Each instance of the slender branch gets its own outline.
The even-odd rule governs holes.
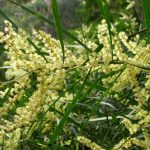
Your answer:
[[[147,31],[149,29],[145,28],[141,30],[131,34],[131,35],[128,36],[128,40],[126,41],[128,41],[133,37],[138,34],[140,34]]]

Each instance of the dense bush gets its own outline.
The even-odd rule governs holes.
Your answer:
[[[82,25],[82,32],[76,31],[77,39],[71,35],[69,36],[82,45],[70,44],[69,40],[63,43],[61,36],[61,31],[67,31],[59,27],[59,20],[56,9],[53,9],[55,23],[60,42],[47,33],[41,30],[33,31],[31,35],[19,28],[14,28],[14,23],[10,20],[5,20],[4,24],[4,32],[0,32],[0,42],[1,46],[5,51],[7,58],[0,69],[8,69],[5,73],[5,81],[1,82],[0,101],[0,144],[3,149],[74,149],[90,149],[94,150],[111,149],[117,150],[120,149],[150,149],[150,130],[149,126],[150,122],[150,101],[149,97],[150,87],[150,46],[147,39],[143,39],[139,34],[142,32],[136,32],[138,27],[137,20],[132,16],[127,16],[125,13],[114,22],[109,22],[109,17],[105,14],[107,7],[106,3],[97,0],[98,4],[106,9],[104,12],[104,18],[95,28],[95,25]],[[127,8],[124,12],[129,13],[135,5],[134,1],[127,1]],[[64,52],[62,52],[63,48],[64,44]]]

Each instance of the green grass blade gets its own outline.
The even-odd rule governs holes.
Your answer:
[[[9,21],[16,30],[18,29],[18,26],[5,14],[0,8],[0,15],[5,19]]]
[[[102,49],[104,46],[103,44],[99,44],[97,48],[95,50],[96,53],[99,53]]]
[[[89,88],[85,94],[81,97],[80,96],[80,101],[79,99],[80,103],[84,97],[85,99],[85,97],[89,92],[90,94],[90,90],[91,92],[93,88],[94,89],[97,85],[98,83],[99,85],[99,81],[103,80],[101,79],[106,79],[121,72],[124,71],[125,68],[123,67],[124,68],[114,71],[109,72],[111,73],[105,74],[96,79],[89,87]],[[106,89],[105,90],[103,86],[100,86],[101,91],[105,91],[105,93],[108,89],[109,88]]]
[[[30,38],[27,39],[30,44],[36,49],[38,54],[42,56],[47,63],[48,63],[47,59],[46,58],[39,48],[38,48]]]
[[[63,63],[65,58],[65,53],[64,46],[63,37],[61,25],[60,16],[58,7],[57,2],[56,0],[52,0],[52,6],[53,16],[55,21],[55,25],[56,29],[60,42],[63,54]]]
[[[146,65],[148,66],[142,66],[131,63],[130,62],[120,61],[122,64],[126,64],[137,67],[138,68],[144,69],[145,70],[150,71],[150,68],[148,64]]]
[[[49,106],[49,110],[50,110],[57,113],[62,116],[64,116],[64,114],[58,110],[54,108],[51,106]],[[68,121],[72,122],[72,123],[78,127],[82,128],[81,127],[81,125],[77,122],[71,118],[69,117],[68,116]]]
[[[76,95],[72,101],[72,103],[70,103],[59,124],[51,137],[49,143],[52,144],[55,142],[61,131],[65,123],[68,119],[70,113],[71,113],[75,106],[82,93],[82,91],[91,72],[91,69],[90,69],[84,80],[84,81],[79,91]]]
[[[50,25],[50,26],[55,27],[55,23],[51,21],[47,18],[41,15],[41,14],[34,11],[18,3],[11,0],[7,0],[10,2],[14,4],[19,6],[26,11],[31,14],[43,21]],[[86,50],[91,51],[91,49],[89,48],[82,42],[72,34],[66,30],[66,29],[62,27],[62,32],[73,40],[75,41],[84,47]]]
[[[50,148],[45,144],[46,143],[40,140],[34,139],[27,139],[27,141],[26,141],[29,145],[29,147],[33,147],[32,148],[41,150],[42,149],[48,150]],[[26,144],[25,142],[24,145]]]
[[[107,77],[117,74],[115,73],[119,73],[117,76],[106,90],[101,96],[100,99],[97,100],[97,101],[93,106],[92,110],[90,111],[88,116],[82,128],[82,130],[83,130],[85,126],[88,122],[88,121],[92,115],[97,109],[99,107],[100,103],[109,92],[112,87],[114,84],[118,79],[121,75],[125,69],[125,64],[122,68],[122,69],[115,71],[112,73],[112,72],[108,74],[107,75],[102,77],[101,80],[104,78],[109,78]],[[95,86],[96,83],[97,85],[98,81],[96,80],[95,84],[94,82],[92,86]]]
[[[142,0],[143,7],[144,15],[145,24],[146,24],[148,30],[149,31],[147,32],[150,33],[150,7],[150,5],[149,0]],[[148,41],[150,44],[150,34],[148,35]]]
[[[99,8],[99,9],[103,16],[106,21],[108,27],[109,37],[110,47],[112,58],[113,61],[113,47],[112,40],[111,27],[109,15],[108,7],[105,0],[95,0]]]

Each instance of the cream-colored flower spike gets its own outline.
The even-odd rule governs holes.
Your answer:
[[[89,139],[83,136],[78,136],[77,139],[79,142],[88,147],[92,150],[105,150],[103,148],[98,145],[94,142],[93,142]]]
[[[7,49],[7,55],[10,60],[6,62],[7,66],[13,66],[6,71],[6,76],[10,81],[4,84],[5,85],[13,83],[10,93],[7,100],[0,108],[0,140],[5,136],[7,136],[6,142],[9,150],[9,143],[13,144],[17,147],[16,143],[19,141],[21,129],[24,129],[24,134],[26,135],[30,125],[38,122],[38,115],[47,111],[49,105],[59,98],[59,92],[64,90],[66,86],[66,79],[70,79],[74,73],[74,69],[79,72],[79,77],[84,78],[90,68],[93,72],[99,70],[95,73],[105,74],[124,69],[118,78],[118,74],[112,75],[111,77],[102,80],[104,87],[109,88],[109,87],[115,79],[115,82],[109,92],[110,95],[113,92],[120,92],[128,87],[131,88],[136,101],[136,106],[129,106],[129,108],[135,110],[132,116],[132,120],[138,120],[134,125],[130,119],[124,119],[122,122],[132,135],[142,128],[142,129],[150,124],[150,113],[144,111],[142,106],[146,106],[149,98],[150,80],[149,81],[150,74],[149,70],[143,68],[150,68],[150,46],[143,41],[137,45],[137,40],[128,40],[126,32],[117,33],[114,26],[112,30],[112,39],[114,59],[113,61],[110,48],[106,21],[104,19],[98,27],[98,31],[97,35],[99,42],[103,44],[104,46],[98,54],[93,50],[98,46],[95,42],[88,40],[88,45],[93,51],[89,53],[89,57],[84,49],[79,47],[75,48],[75,51],[69,50],[65,47],[66,58],[64,65],[62,62],[62,51],[59,42],[43,31],[34,32],[30,37],[26,32],[21,29],[17,31],[14,30],[10,22],[5,21],[5,33],[0,32],[0,43],[4,44],[5,49]],[[45,116],[46,116],[43,124],[42,125],[42,133],[53,132],[52,125],[59,123],[60,116],[48,111]],[[139,139],[135,137],[129,140],[128,137],[126,139],[122,139],[114,148],[118,148],[123,144],[125,148],[129,148],[133,144],[143,147],[149,139],[149,133],[143,130],[143,136],[145,137],[145,141]],[[63,112],[73,98],[73,94],[68,92],[56,104],[56,109]],[[80,136],[76,139],[83,144],[84,144],[93,150],[102,150],[102,148],[95,143],[83,136]],[[139,73],[144,73],[146,77],[145,83],[141,86],[137,77],[141,74]],[[3,98],[10,89],[6,88],[0,92],[0,98]],[[12,110],[14,111],[12,116],[5,118],[5,116]],[[23,105],[16,107],[16,104],[23,101],[24,99]],[[32,42],[42,51],[39,52],[32,43]],[[30,95],[26,94],[29,89]],[[16,136],[15,140],[11,139]],[[88,58],[88,62],[84,63]],[[131,100],[128,98],[127,102]],[[31,133],[27,136],[30,137]],[[128,142],[124,141],[128,140]]]

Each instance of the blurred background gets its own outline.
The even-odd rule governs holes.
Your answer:
[[[59,7],[63,26],[69,29],[76,29],[80,27],[83,23],[87,24],[92,23],[99,23],[102,17],[101,16],[95,1],[89,0],[57,0]],[[4,12],[20,27],[29,32],[33,29],[41,29],[45,31],[50,32],[53,34],[53,30],[48,26],[20,8],[10,3],[9,1],[5,0],[0,0],[0,9]],[[51,4],[51,0],[16,0],[16,2],[18,2],[31,9],[42,14],[47,17],[47,18],[52,19]],[[127,5],[128,0],[107,0],[111,14],[111,20],[112,22],[120,16],[124,12]],[[132,11],[132,15],[136,18],[139,23],[143,21],[143,16],[141,12],[142,8],[140,0],[139,1],[135,0],[135,5]],[[0,30],[4,29],[3,28],[3,20],[0,16]]]

